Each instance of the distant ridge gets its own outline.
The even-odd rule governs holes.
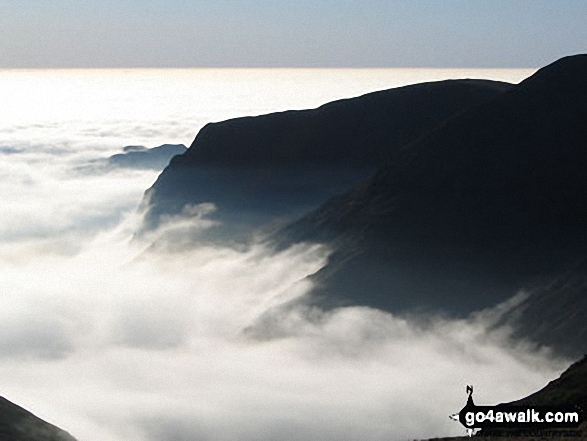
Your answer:
[[[571,407],[577,406],[585,411],[587,407],[587,355],[580,360],[575,362],[561,374],[558,378],[551,381],[544,387],[538,391],[524,398],[504,404],[519,406],[567,406]],[[527,436],[521,436],[504,430],[501,436],[483,436],[483,432],[477,433],[474,438],[481,441],[500,440],[509,440],[514,439],[522,441],[535,441],[539,439],[563,439],[571,441],[587,439],[587,425],[584,421],[579,430],[582,436],[568,436],[562,433],[544,438],[530,432]],[[433,438],[428,441],[464,441],[471,438],[463,436],[455,437]],[[544,432],[554,431],[551,429],[545,429]]]
[[[106,173],[117,170],[124,169],[155,170],[161,171],[168,165],[173,156],[185,153],[187,149],[183,144],[166,144],[151,148],[141,146],[127,146],[122,148],[122,153],[118,153],[105,158],[100,158],[91,160],[84,164],[77,167],[76,171],[83,173]]]
[[[73,437],[66,432],[40,419],[31,413],[0,396],[0,441],[77,441]]]
[[[108,158],[108,162],[109,166],[142,169],[150,169],[161,170],[165,168],[173,157],[184,153],[188,149],[182,144],[166,144],[152,148],[148,148],[141,146],[128,146],[123,148],[123,153],[113,155]]]

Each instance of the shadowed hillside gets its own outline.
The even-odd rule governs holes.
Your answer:
[[[0,440],[5,441],[76,441],[72,436],[58,428],[38,418],[31,413],[0,396]]]
[[[544,68],[507,92],[448,121],[441,127],[402,149],[373,178],[341,196],[332,199],[320,208],[284,230],[276,238],[281,246],[299,241],[327,242],[336,248],[328,265],[313,277],[319,285],[313,296],[331,303],[367,305],[390,310],[417,309],[444,309],[450,313],[463,314],[495,303],[514,293],[516,289],[542,283],[576,262],[586,252],[587,185],[587,55],[579,55],[562,59]]]
[[[587,353],[587,261],[583,261],[572,269],[544,286],[533,291],[523,301],[507,312],[495,326],[507,325],[514,330],[513,337],[531,340],[538,345],[546,346],[565,356],[576,358]]]

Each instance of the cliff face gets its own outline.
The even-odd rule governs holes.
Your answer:
[[[344,195],[334,198],[276,236],[281,245],[299,241],[328,242],[337,249],[327,266],[314,276],[319,285],[315,296],[350,304],[360,304],[393,310],[420,308],[444,309],[449,312],[462,313],[494,304],[519,288],[547,280],[585,255],[587,240],[585,225],[587,212],[587,56],[581,55],[559,60],[496,98],[456,116],[437,129],[395,153],[387,165],[372,178]]]
[[[479,80],[464,80],[421,84],[368,94],[360,97],[333,102],[312,110],[292,111],[230,120],[205,126],[185,154],[174,158],[148,192],[149,207],[146,219],[148,228],[157,225],[160,215],[178,213],[185,205],[213,202],[219,209],[212,217],[223,222],[222,232],[234,236],[272,224],[291,220],[369,176],[403,145],[413,141],[455,114],[493,98],[512,86],[504,83]]]
[[[36,417],[36,416],[2,397],[0,397],[0,439],[3,441],[76,441],[72,436],[58,428]]]

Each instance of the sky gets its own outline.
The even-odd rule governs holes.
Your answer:
[[[293,1],[267,0],[1,0],[0,5],[0,68],[77,67],[540,67],[563,56],[587,51],[587,27],[583,24],[587,13],[587,2],[580,0],[300,0]]]

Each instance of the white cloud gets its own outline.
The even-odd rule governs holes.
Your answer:
[[[460,426],[447,418],[464,405],[464,384],[474,383],[477,402],[490,404],[518,398],[538,388],[564,368],[564,361],[551,360],[547,355],[512,346],[503,335],[484,333],[491,315],[458,321],[434,320],[426,322],[364,308],[346,308],[325,313],[293,302],[312,287],[304,277],[320,268],[328,252],[319,246],[301,246],[276,254],[258,244],[246,249],[201,245],[194,249],[161,246],[153,248],[132,236],[137,220],[136,205],[157,174],[149,171],[122,171],[100,175],[75,173],[76,167],[98,157],[105,157],[132,143],[154,146],[168,142],[189,142],[196,128],[210,119],[318,104],[350,90],[340,79],[349,73],[338,72],[316,77],[315,72],[282,73],[295,88],[283,87],[283,78],[268,85],[260,70],[241,73],[258,78],[251,89],[250,79],[231,82],[228,73],[180,71],[170,74],[173,81],[159,81],[161,72],[132,73],[118,72],[49,72],[36,84],[38,73],[23,72],[26,87],[13,83],[5,91],[18,105],[5,107],[0,135],[0,220],[0,394],[69,431],[81,441],[220,440],[386,440],[462,434]],[[205,214],[213,207],[206,204],[189,210],[161,226],[159,241],[183,242],[211,225]],[[356,94],[391,83],[386,72],[367,73],[365,79],[377,75],[377,85],[352,89]],[[69,88],[81,93],[63,103],[62,93],[50,92]],[[321,93],[306,101],[310,78],[319,78],[313,87]],[[155,98],[143,100],[140,89],[146,85]],[[97,88],[89,102],[85,92],[87,83]],[[220,80],[230,85],[224,90],[214,89]],[[132,112],[140,112],[140,118],[126,119]],[[108,90],[113,80],[119,81],[113,92]],[[179,108],[169,97],[178,97]],[[258,339],[270,334],[279,338]]]
[[[300,306],[289,309],[271,325],[281,328],[281,337],[262,341],[243,332],[275,307],[304,294],[311,286],[302,279],[323,265],[326,254],[322,247],[302,246],[275,255],[258,244],[247,251],[207,246],[180,252],[145,251],[145,245],[128,240],[133,221],[131,217],[117,228],[87,240],[79,253],[71,256],[40,255],[23,263],[11,263],[2,274],[1,285],[6,288],[1,322],[10,330],[0,341],[0,376],[6,383],[2,392],[21,404],[33,403],[39,414],[69,430],[82,441],[131,441],[208,439],[213,440],[305,439],[374,440],[415,438],[460,434],[460,427],[447,417],[465,404],[464,384],[475,383],[477,402],[490,404],[518,398],[538,388],[564,367],[564,363],[549,360],[546,354],[520,353],[499,335],[486,336],[484,319],[452,321],[438,319],[425,323],[367,308],[344,308],[325,313]],[[203,222],[197,210],[193,222]],[[179,220],[185,228],[186,216]]]

